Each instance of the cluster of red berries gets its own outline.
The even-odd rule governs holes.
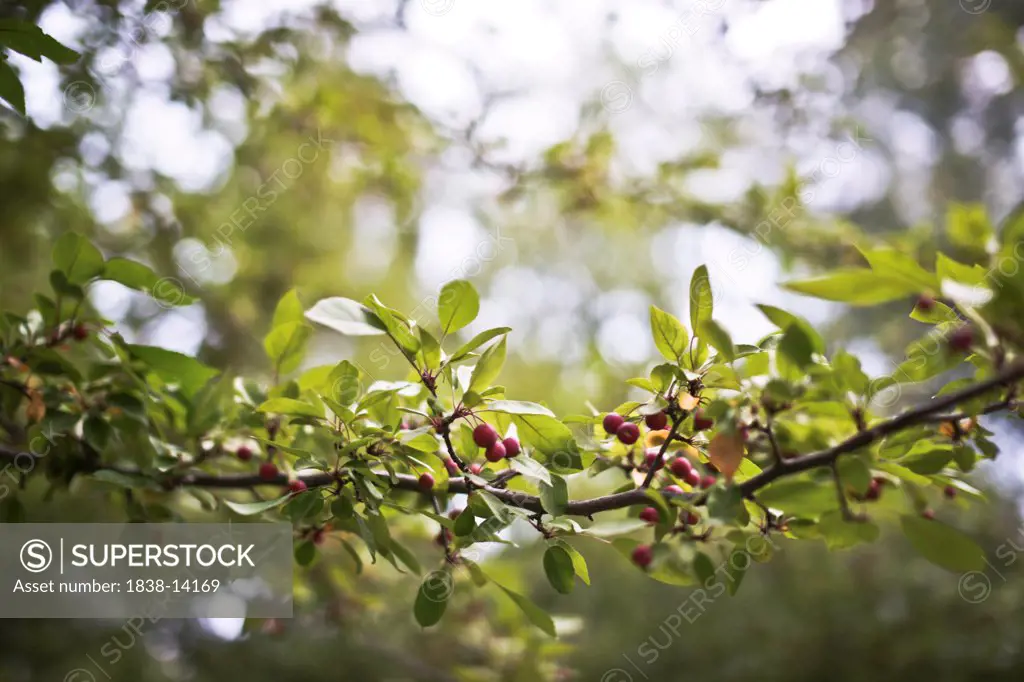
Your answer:
[[[485,455],[487,460],[493,463],[498,462],[507,457],[511,458],[517,456],[521,450],[519,442],[514,438],[509,437],[501,440],[497,431],[490,425],[486,423],[482,423],[473,429],[472,435],[474,442],[477,446],[485,449]]]
[[[645,507],[640,513],[639,518],[649,524],[654,525],[660,522],[660,514],[657,508],[653,507]],[[697,525],[700,521],[700,517],[696,512],[690,511],[681,511],[679,519],[685,525]]]
[[[602,425],[606,433],[616,436],[619,441],[627,445],[631,445],[637,441],[640,434],[639,427],[634,423],[628,422],[619,414],[613,412],[607,414],[603,419]]]
[[[261,480],[269,482],[275,481],[279,476],[280,472],[277,466],[271,461],[263,461],[258,468],[258,475]],[[254,456],[254,452],[249,446],[241,445],[235,451],[235,455],[240,461],[247,462],[252,460]],[[308,489],[307,484],[300,479],[293,479],[288,482],[287,487],[288,491],[293,494],[298,494]]]
[[[602,422],[602,426],[607,434],[614,435],[622,444],[631,445],[638,440],[640,433],[638,425],[630,421],[626,421],[624,417],[614,412],[605,415]],[[669,420],[668,415],[663,411],[644,416],[645,425],[652,431],[660,431],[667,428]],[[706,415],[699,409],[694,412],[693,426],[695,431],[707,430],[713,427],[714,421]]]

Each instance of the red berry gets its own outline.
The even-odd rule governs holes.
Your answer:
[[[83,324],[79,323],[73,327],[72,331],[72,335],[75,340],[80,342],[86,340],[89,334],[88,328]]]
[[[690,511],[686,515],[685,523],[689,525],[697,525],[700,521],[700,517],[697,513]]]
[[[633,551],[631,555],[632,560],[638,567],[645,568],[650,565],[653,560],[653,552],[651,547],[647,545],[638,545]]]
[[[935,516],[935,512],[931,509],[926,509],[920,513],[922,517],[928,520],[934,520]]]
[[[420,490],[424,492],[430,492],[433,488],[435,480],[432,474],[428,473],[424,473],[419,476],[417,483]]]
[[[880,499],[881,489],[881,480],[877,478],[873,478],[865,495],[865,500],[874,501]]]
[[[470,473],[477,475],[481,473],[483,466],[479,463],[474,463],[469,466]]]
[[[644,459],[645,465],[649,468],[655,465],[657,461],[659,450],[658,448],[651,448],[646,450]]]
[[[459,469],[456,463],[450,458],[446,458],[444,461],[445,468],[451,476],[457,475],[459,473]]]
[[[639,516],[640,519],[650,524],[657,524],[660,519],[659,511],[653,507],[646,507],[641,512]]]
[[[517,439],[510,437],[503,440],[502,443],[505,449],[507,457],[511,458],[517,456],[521,451],[520,443]]]
[[[947,485],[944,489],[944,496],[948,499],[954,499],[957,495],[957,488],[951,485]]]
[[[271,462],[265,462],[260,465],[258,472],[260,478],[265,481],[271,481],[277,478],[279,473],[276,465]]]
[[[324,542],[326,529],[324,528],[319,528],[314,532],[312,540],[315,545],[320,545]]]
[[[710,475],[704,475],[700,480],[700,486],[703,490],[711,487],[715,484],[716,480],[714,476]]]
[[[499,434],[490,424],[482,423],[473,429],[473,439],[476,445],[482,448],[489,448],[499,440]]]
[[[675,494],[684,494],[684,491],[679,486],[675,485],[668,485],[663,488],[664,492]]]
[[[662,430],[666,428],[668,423],[668,415],[664,412],[659,412],[645,417],[645,422],[648,428],[652,430]]]
[[[695,469],[691,469],[686,475],[684,479],[686,483],[692,487],[696,487],[700,485],[701,481],[701,476],[699,472]]]
[[[694,414],[694,431],[700,431],[707,430],[712,428],[714,424],[714,420],[705,416],[702,410],[697,410]]]
[[[448,517],[452,520],[453,520],[457,519],[462,512],[464,510],[458,509],[453,509],[448,513]]]
[[[924,312],[929,312],[934,308],[936,301],[932,296],[926,294],[922,294],[917,301],[917,308]]]
[[[451,530],[444,528],[435,537],[435,543],[443,547],[447,542],[451,542],[454,537]]]
[[[238,447],[235,453],[238,459],[242,461],[250,461],[252,458],[254,453],[253,453],[252,449],[247,446],[243,445],[243,446]]]
[[[614,413],[608,413],[604,418],[602,424],[606,433],[610,435],[616,434],[619,427],[622,426],[625,420],[621,415]]]
[[[951,333],[948,342],[950,349],[955,352],[962,353],[968,352],[971,348],[974,342],[974,333],[971,325],[963,325]]]
[[[630,422],[625,422],[615,432],[617,438],[624,444],[631,445],[637,441],[640,433],[637,425]]]
[[[307,490],[307,484],[303,481],[299,479],[295,479],[288,482],[288,490],[293,494],[297,494],[303,492]]]
[[[507,452],[503,442],[494,442],[486,451],[485,456],[488,461],[494,463],[498,462],[505,458]]]
[[[693,471],[693,467],[687,458],[683,456],[678,456],[670,463],[670,470],[673,475],[684,479]]]

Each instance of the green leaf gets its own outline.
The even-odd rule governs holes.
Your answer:
[[[290,500],[291,494],[288,493],[276,499],[247,503],[241,503],[230,500],[223,500],[224,504],[229,508],[238,514],[245,516],[250,516],[259,514],[281,505]]]
[[[713,320],[706,320],[702,324],[698,332],[711,346],[715,348],[724,359],[730,362],[736,359],[736,352],[731,337],[723,327]]]
[[[575,574],[587,585],[590,585],[590,578],[587,564],[582,554],[567,542],[561,539],[554,539],[553,544],[563,549],[570,557],[572,561]]]
[[[689,291],[690,296],[689,309],[691,328],[698,334],[704,323],[711,320],[713,312],[713,298],[710,280],[706,265],[702,265],[695,269],[691,279]]]
[[[468,392],[480,392],[489,387],[501,370],[506,358],[506,339],[502,338],[498,343],[488,348],[481,356],[473,370]]]
[[[681,364],[688,347],[689,337],[687,330],[676,317],[652,305],[650,309],[650,322],[655,345],[665,358],[675,363]]]
[[[25,103],[24,90],[16,72],[6,60],[0,59],[0,97],[11,105],[12,108],[23,116],[26,114]]]
[[[262,403],[256,410],[265,413],[271,413],[296,416],[305,416],[317,418],[323,418],[324,414],[323,409],[304,401],[288,398],[273,398]]]
[[[858,456],[847,455],[837,459],[837,467],[841,482],[845,486],[850,488],[858,494],[864,494],[870,485],[872,477],[870,469],[864,459]]]
[[[494,518],[503,523],[511,523],[513,519],[512,514],[507,506],[496,497],[487,491],[480,490],[473,493],[473,497],[481,501]]]
[[[455,520],[453,529],[456,536],[461,537],[469,536],[476,529],[476,520],[474,514],[467,509],[462,511]]]
[[[476,317],[479,311],[479,295],[471,283],[465,280],[455,280],[445,284],[441,291],[438,302],[438,315],[444,335],[459,330],[471,323]]]
[[[364,299],[364,303],[383,324],[388,334],[400,349],[411,355],[417,353],[420,347],[420,341],[417,335],[413,334],[410,326],[393,311],[385,306],[376,296],[372,294]]]
[[[127,344],[126,348],[132,356],[146,364],[150,370],[167,383],[180,385],[184,393],[191,398],[211,379],[219,374],[218,370],[209,367],[193,357],[161,348],[150,346]]]
[[[713,562],[707,555],[701,552],[697,552],[693,564],[693,570],[697,577],[700,584],[708,588],[716,582],[715,576],[716,570]]]
[[[977,251],[984,251],[987,243],[994,235],[994,229],[988,218],[985,207],[980,204],[952,204],[947,213],[947,222],[946,229],[951,241],[956,245],[973,249]]]
[[[441,346],[437,339],[421,326],[418,330],[420,342],[420,355],[424,368],[433,370],[439,368],[441,364]]]
[[[742,493],[738,486],[731,485],[726,487],[717,486],[711,489],[708,496],[707,507],[709,515],[726,523],[735,523],[739,525],[744,525],[750,520],[744,505]]]
[[[292,323],[302,323],[304,320],[304,308],[298,296],[297,290],[293,289],[285,294],[279,301],[275,309],[271,326],[273,328]]]
[[[612,521],[599,521],[584,530],[582,534],[589,536],[601,538],[607,538],[630,534],[648,527],[648,523],[639,519],[631,518]]]
[[[104,272],[104,260],[101,253],[88,239],[74,232],[65,232],[55,242],[52,252],[52,256],[55,267],[65,274],[69,283],[81,285]]]
[[[727,572],[729,576],[728,587],[729,594],[734,596],[737,592],[749,567],[752,562],[751,556],[742,549],[737,547],[733,549],[727,562]]]
[[[919,291],[918,287],[896,277],[891,277],[866,269],[852,269],[840,269],[816,278],[786,282],[782,286],[796,292],[827,300],[841,302],[859,306],[870,306],[900,299]]]
[[[431,453],[438,451],[439,445],[438,441],[432,426],[429,425],[415,430],[404,431],[399,434],[399,441],[406,446],[422,452]]]
[[[449,569],[432,572],[425,577],[420,586],[414,605],[414,615],[418,624],[423,627],[429,627],[439,622],[445,611],[449,600],[454,590],[454,579]]]
[[[139,262],[119,257],[115,257],[106,261],[103,272],[99,275],[100,279],[115,281],[127,287],[147,294],[156,300],[168,306],[188,305],[194,303],[197,299],[186,294],[180,282],[171,278],[162,278],[147,266]]]
[[[494,582],[520,609],[527,617],[530,622],[547,634],[552,637],[557,637],[557,633],[553,621],[549,615],[524,596],[517,593],[495,582]]]
[[[488,403],[486,410],[487,411],[518,415],[542,415],[552,417],[556,416],[549,409],[536,403],[521,401],[499,400]]]
[[[787,328],[780,341],[778,347],[779,352],[783,353],[797,368],[804,369],[812,362],[812,355],[814,348],[812,340],[808,337],[801,325],[793,324]]]
[[[948,444],[939,444],[922,441],[915,444],[906,455],[898,460],[898,464],[918,474],[927,475],[938,474],[949,462],[953,456],[953,447]]]
[[[330,388],[324,393],[342,405],[350,405],[358,399],[360,387],[360,370],[348,360],[343,360],[331,370],[327,378]]]
[[[936,268],[939,281],[950,280],[972,286],[984,284],[988,274],[984,267],[976,265],[972,266],[960,263],[939,252],[936,258]]]
[[[508,327],[500,327],[483,331],[464,344],[446,361],[446,365],[462,360],[479,347],[496,337],[509,333],[512,329]]]
[[[543,483],[539,485],[539,494],[542,505],[547,512],[553,516],[558,516],[563,514],[568,503],[568,491],[566,482],[563,477],[556,475],[551,475],[551,485]]]
[[[294,557],[297,564],[304,567],[310,565],[316,557],[317,552],[315,544],[311,541],[307,540],[298,544],[294,550]]]
[[[972,540],[960,531],[938,521],[911,515],[903,515],[900,520],[903,531],[913,546],[920,554],[933,563],[954,572],[977,571],[985,568],[985,558],[982,549]]]
[[[923,268],[913,257],[904,252],[889,248],[868,250],[859,249],[874,271],[887,277],[901,280],[919,292],[934,291],[938,289],[939,282],[937,277]]]
[[[550,545],[546,550],[543,557],[544,570],[550,584],[558,592],[564,594],[571,594],[575,585],[575,571],[572,558],[563,547],[556,545]]]
[[[803,329],[806,335],[811,339],[813,346],[815,352],[824,355],[826,350],[825,344],[823,339],[805,319],[789,312],[773,306],[762,304],[755,306],[775,325],[784,332],[791,326],[795,324],[800,325]]]
[[[857,395],[863,395],[867,393],[870,383],[869,379],[862,369],[858,358],[844,350],[838,350],[832,358],[832,369],[841,388],[846,391],[851,391]]]
[[[521,441],[525,444],[548,456],[555,463],[568,468],[568,462],[561,461],[567,454],[571,454],[574,442],[571,430],[556,418],[551,416],[536,414],[512,414],[511,419],[516,426]]]
[[[288,322],[274,326],[264,339],[264,348],[268,357],[272,362],[277,372],[287,374],[298,368],[305,354],[306,347],[313,330],[311,326],[300,320]]]
[[[14,19],[1,19],[0,24],[0,45],[13,51],[24,55],[38,62],[44,57],[58,64],[71,64],[77,61],[80,56],[77,52],[65,46],[34,24]]]
[[[525,453],[507,460],[511,468],[519,473],[532,482],[552,485],[551,473],[543,465],[529,457]]]
[[[959,317],[950,307],[940,301],[934,301],[929,310],[922,309],[919,303],[915,305],[915,309],[911,312],[910,317],[917,321],[930,324],[938,324],[958,321]]]
[[[758,501],[767,506],[781,510],[793,515],[816,517],[822,513],[836,509],[838,504],[834,487],[804,477],[794,478],[778,480],[757,493]]]
[[[305,313],[306,319],[348,336],[357,336],[378,335],[386,333],[385,328],[378,318],[366,307],[355,301],[347,298],[335,297],[320,300]]]
[[[393,538],[391,538],[390,549],[393,555],[399,559],[411,572],[417,575],[422,574],[422,568],[415,556],[410,550]]]
[[[880,534],[880,529],[876,524],[869,522],[852,522],[845,519],[840,511],[833,511],[822,515],[819,522],[819,529],[827,546],[831,550],[845,549],[863,543],[875,542]]]
[[[234,392],[234,387],[230,377],[223,375],[212,379],[201,389],[196,393],[188,408],[186,426],[188,435],[195,437],[201,436],[216,426],[224,416],[225,409],[230,406],[230,402]]]

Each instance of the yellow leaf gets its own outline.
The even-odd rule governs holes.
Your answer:
[[[41,392],[31,389],[29,391],[29,404],[26,409],[26,417],[30,423],[38,423],[45,417],[46,411],[46,406]]]
[[[708,448],[709,460],[730,482],[744,457],[743,438],[738,434],[731,434],[719,433],[710,442]]]
[[[699,399],[691,394],[682,391],[678,396],[677,401],[681,409],[685,411],[693,411],[699,404]]]
[[[649,431],[645,436],[645,448],[659,448],[667,439],[669,434],[669,430],[659,430],[657,431]]]

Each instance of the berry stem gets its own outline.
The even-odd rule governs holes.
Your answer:
[[[673,411],[672,420],[672,425],[668,435],[658,452],[655,462],[650,467],[640,488],[645,489],[649,488],[657,472],[661,467],[664,460],[664,455],[667,450],[684,418],[684,414]]]

